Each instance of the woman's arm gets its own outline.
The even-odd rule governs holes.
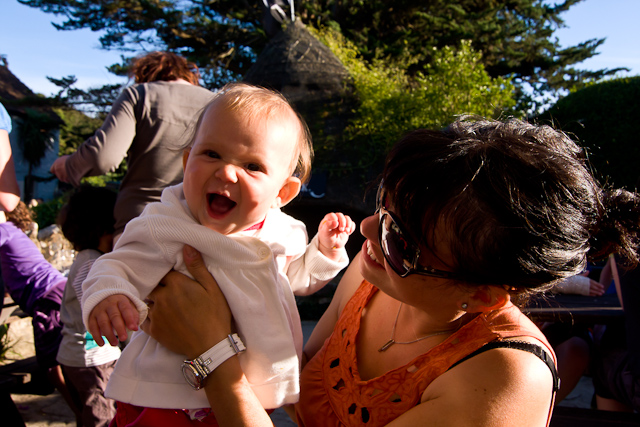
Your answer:
[[[200,254],[192,248],[186,246],[183,252],[185,263],[194,280],[174,271],[167,274],[160,284],[148,297],[150,308],[142,329],[170,350],[180,354],[185,354],[188,359],[194,359],[227,337],[232,331],[232,316],[227,303],[215,280],[208,271]],[[259,402],[243,373],[237,358],[231,357],[217,368],[206,378],[204,388],[219,426],[273,426],[271,420]]]
[[[76,186],[80,186],[80,181],[83,177],[102,175],[116,169],[125,157],[136,135],[136,119],[135,108],[138,101],[138,92],[131,88],[126,88],[114,103],[110,112],[101,126],[94,134],[79,146],[76,152],[68,156],[63,156],[55,161],[50,170],[60,180]]]
[[[12,212],[20,201],[20,192],[16,177],[8,131],[0,128],[0,210],[4,212]]]

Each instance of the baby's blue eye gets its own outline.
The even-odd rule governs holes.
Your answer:
[[[206,151],[204,154],[211,158],[215,158],[216,159],[220,158],[219,154],[217,152],[213,151]]]

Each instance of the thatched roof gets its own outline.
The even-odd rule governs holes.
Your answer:
[[[0,101],[9,113],[13,116],[24,116],[27,109],[31,108],[45,113],[56,122],[63,123],[60,118],[51,108],[45,98],[37,95],[23,83],[10,71],[6,65],[0,64]]]
[[[4,65],[0,65],[0,98],[6,100],[15,100],[30,96],[35,96],[35,94],[25,85]]]
[[[294,104],[300,101],[310,101],[340,96],[348,85],[349,77],[348,73],[342,64],[328,48],[311,35],[302,22],[298,19],[275,36],[260,54],[257,60],[244,77],[244,81],[278,90]]]

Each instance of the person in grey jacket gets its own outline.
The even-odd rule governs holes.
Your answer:
[[[114,211],[116,221],[114,238],[119,237],[128,221],[138,216],[149,202],[159,201],[161,192],[166,187],[182,181],[182,152],[179,148],[187,137],[187,130],[203,108],[213,96],[212,92],[198,85],[200,75],[196,66],[182,57],[170,52],[151,52],[132,61],[129,73],[136,84],[126,88],[114,103],[102,126],[72,154],[59,157],[49,170],[62,181],[79,187],[82,177],[97,176],[115,170],[125,157],[127,158],[127,171],[122,181]]]

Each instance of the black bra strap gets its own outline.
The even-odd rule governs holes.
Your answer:
[[[516,349],[529,352],[535,355],[543,361],[547,365],[551,372],[553,377],[553,391],[558,392],[560,385],[560,380],[553,360],[541,346],[529,342],[519,341],[504,340],[502,341],[493,341],[486,344],[470,354],[453,364],[449,369],[450,369],[471,358],[488,350],[499,348],[507,348]]]

